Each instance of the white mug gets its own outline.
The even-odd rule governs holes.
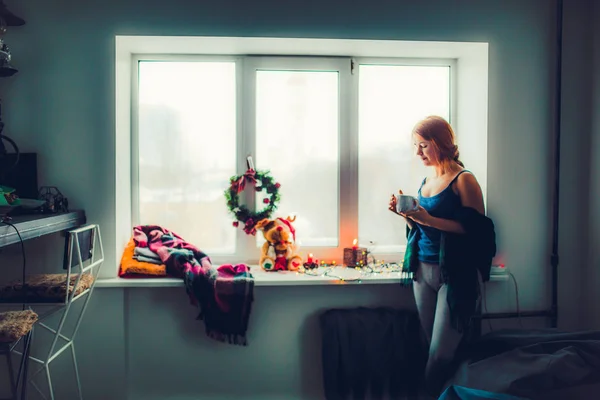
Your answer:
[[[414,197],[409,195],[400,194],[396,196],[396,212],[400,213],[404,213],[408,211],[412,211],[418,209],[419,205],[418,199]]]

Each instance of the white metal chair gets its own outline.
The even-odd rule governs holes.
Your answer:
[[[32,334],[33,327],[39,316],[34,312],[30,310],[23,310],[21,311],[10,311],[0,313],[0,354],[6,358],[8,375],[11,394],[10,400],[16,400],[20,391],[21,395],[20,398],[25,400],[25,388],[27,383],[23,382],[27,375],[27,371],[28,357],[24,357],[22,357],[16,380],[11,355],[20,342],[23,344],[24,353],[28,356]],[[21,386],[21,391],[18,390]]]
[[[30,307],[52,307],[45,313],[38,312],[39,320],[34,329],[43,329],[51,333],[51,343],[47,352],[42,353],[45,357],[37,358],[29,355],[29,360],[33,362],[33,372],[28,378],[29,383],[37,390],[44,399],[48,398],[33,380],[37,375],[43,371],[46,377],[50,399],[55,399],[50,367],[52,362],[65,351],[70,349],[73,361],[79,399],[83,399],[75,351],[74,340],[94,289],[97,278],[104,259],[104,255],[99,225],[92,224],[70,231],[67,238],[65,256],[65,265],[66,273],[33,275],[26,279],[26,303]],[[73,304],[80,299],[84,302],[75,323],[75,327],[70,336],[65,333],[65,322]],[[63,311],[56,327],[51,327],[46,321],[51,316]],[[17,292],[14,283],[12,287]],[[35,370],[35,364],[40,367]]]

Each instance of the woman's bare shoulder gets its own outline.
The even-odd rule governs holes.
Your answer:
[[[483,193],[479,184],[474,174],[469,171],[461,173],[456,180],[456,188],[461,199],[462,206],[471,207],[476,209],[482,213],[484,213]]]

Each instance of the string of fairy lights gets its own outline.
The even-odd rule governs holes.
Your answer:
[[[305,270],[301,273],[307,276],[320,277],[326,277],[336,279],[342,281],[360,281],[369,278],[376,277],[378,274],[382,276],[387,275],[401,279],[412,279],[412,273],[402,271],[401,265],[394,263],[386,263],[383,265],[377,266],[355,267],[350,267],[327,265],[318,267],[313,269]]]
[[[327,277],[344,281],[360,281],[364,279],[375,277],[379,275],[382,276],[385,274],[402,279],[408,280],[412,280],[412,274],[402,270],[402,263],[392,262],[387,262],[383,260],[377,260],[373,255],[372,249],[365,249],[362,254],[361,260],[358,261],[356,266],[349,267],[338,264],[335,260],[328,263],[324,261],[317,263],[306,263],[300,268],[299,273],[309,276],[318,277]],[[366,258],[366,263],[362,260]]]

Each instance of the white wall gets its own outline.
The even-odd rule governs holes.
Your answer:
[[[551,143],[553,80],[553,2],[545,0],[473,0],[458,2],[439,0],[426,2],[373,0],[368,2],[267,0],[257,2],[172,0],[88,1],[83,2],[32,0],[26,2],[8,1],[9,7],[27,20],[27,26],[11,29],[7,36],[19,74],[0,83],[7,131],[24,149],[40,153],[40,183],[57,185],[69,198],[74,207],[85,208],[90,221],[101,224],[107,249],[114,248],[114,128],[114,34],[312,37],[460,41],[481,41],[490,43],[488,206],[498,230],[499,258],[505,261],[518,279],[522,310],[548,307],[550,237]],[[224,398],[239,398],[243,389],[259,398],[310,398],[320,390],[318,340],[314,317],[319,310],[333,306],[387,304],[413,306],[405,290],[387,286],[296,288],[257,288],[250,335],[250,347],[243,349],[224,346],[207,341],[182,289],[97,289],[78,339],[79,359],[84,389],[91,399],[151,398],[155,395],[173,399],[206,398],[218,394]],[[572,79],[565,90],[564,149],[568,162],[563,163],[563,197],[585,192],[588,165],[578,156],[586,137],[585,109],[589,104],[589,90],[585,84],[587,47],[569,48],[564,65]],[[580,196],[573,207],[563,207],[562,263],[561,268],[561,326],[579,328],[583,261],[573,252],[584,240]],[[492,284],[487,292],[490,311],[514,310],[514,291],[509,284]],[[571,29],[566,40],[578,47],[587,30],[574,22],[577,15],[586,16],[590,1],[568,1]],[[43,240],[27,244],[32,259],[39,248],[38,264],[50,257]],[[107,268],[115,267],[118,254],[108,254]],[[70,382],[65,368],[57,375],[65,386]],[[17,248],[9,248],[4,255],[16,258]],[[266,380],[266,373],[275,372],[279,379]],[[596,120],[596,137],[600,136]]]

